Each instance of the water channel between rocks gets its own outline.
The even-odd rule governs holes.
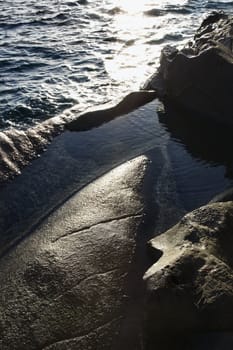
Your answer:
[[[132,112],[94,129],[84,132],[64,132],[53,140],[44,153],[23,169],[22,173],[0,188],[0,209],[2,214],[0,223],[1,255],[1,303],[6,315],[6,335],[1,339],[3,349],[7,349],[9,340],[18,349],[12,334],[16,327],[20,333],[17,342],[26,341],[30,349],[55,349],[58,343],[76,342],[69,348],[76,349],[83,334],[90,334],[96,339],[94,331],[104,332],[105,326],[110,329],[110,333],[120,328],[116,348],[141,350],[142,329],[144,306],[144,286],[142,277],[147,268],[155,261],[156,257],[150,257],[146,248],[147,241],[176,223],[185,212],[206,203],[215,195],[231,185],[229,160],[217,155],[212,140],[215,134],[209,127],[208,138],[203,136],[198,127],[189,134],[187,125],[180,120],[173,124],[166,114],[155,112],[160,105],[155,100]],[[229,143],[225,134],[226,142],[222,142],[218,153],[228,155]],[[33,314],[36,318],[28,328],[24,325]],[[36,330],[35,340],[31,335],[31,329]],[[23,308],[26,316],[25,320],[21,317]],[[123,319],[120,327],[114,323],[119,323],[119,319]],[[211,149],[206,152],[206,145],[211,145]],[[84,323],[80,314],[86,319]]]
[[[3,218],[0,224],[0,230],[3,242],[8,240],[10,234],[11,239],[20,232],[27,233],[37,223],[67,200],[72,195],[88,184],[117,166],[131,159],[143,154],[148,155],[154,167],[154,199],[158,207],[160,220],[158,222],[157,232],[166,228],[175,221],[166,214],[170,209],[171,216],[180,210],[185,212],[205,204],[215,195],[229,187],[232,181],[226,175],[227,171],[223,157],[218,161],[213,162],[210,155],[217,151],[208,140],[211,136],[211,127],[203,141],[203,136],[191,127],[191,133],[180,124],[174,127],[168,124],[165,118],[157,113],[158,102],[156,100],[124,116],[120,117],[98,128],[85,132],[66,132],[55,138],[44,154],[25,168],[20,176],[1,189],[0,196],[0,206]],[[226,147],[230,145],[226,142],[222,144],[220,140],[216,146],[221,154],[227,154]],[[191,142],[184,143],[185,135]],[[10,220],[13,214],[15,221]],[[195,152],[196,147],[200,152]]]

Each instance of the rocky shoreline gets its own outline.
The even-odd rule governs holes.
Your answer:
[[[228,177],[232,178],[232,111],[233,19],[222,13],[214,13],[203,22],[193,41],[180,51],[167,46],[161,54],[161,65],[158,71],[144,86],[144,90],[130,94],[116,106],[85,113],[73,121],[69,112],[24,132],[8,131],[0,135],[1,168],[0,173],[0,206],[2,215],[0,222],[1,257],[0,266],[0,349],[5,350],[110,350],[167,350],[171,348],[187,350],[230,350],[233,346],[233,260],[232,256],[233,200],[232,189],[216,197],[211,202],[187,214],[178,193],[168,150],[169,140],[168,133],[185,144],[189,153],[211,163],[224,166]],[[155,97],[165,104],[157,120],[153,116],[156,107]],[[192,143],[192,134],[198,141]],[[146,131],[142,133],[142,124]],[[97,128],[93,134],[91,128]],[[69,131],[86,131],[81,133]]]
[[[233,108],[232,95],[233,90],[232,81],[233,77],[232,64],[233,60],[232,45],[232,17],[222,12],[215,12],[205,19],[192,40],[183,49],[179,50],[175,47],[167,45],[161,52],[160,65],[157,71],[147,82],[144,86],[144,89],[153,89],[157,91],[159,97],[163,100],[165,104],[172,103],[176,106],[180,107],[189,114],[193,114],[197,118],[213,120],[221,124],[226,124],[232,127],[232,119],[229,113]]]

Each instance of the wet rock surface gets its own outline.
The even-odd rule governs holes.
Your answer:
[[[118,104],[113,107],[97,110],[92,111],[82,114],[72,121],[66,125],[66,129],[70,131],[85,131],[97,127],[114,119],[120,116],[127,114],[140,107],[150,102],[154,99],[158,97],[156,91],[136,91],[129,94],[124,98]]]
[[[135,258],[138,236],[141,231],[145,206],[144,201],[144,176],[148,167],[148,160],[143,156],[120,166],[92,183],[72,197],[57,209],[34,230],[30,236],[19,244],[1,259],[0,280],[0,304],[1,314],[0,345],[1,349],[99,349],[140,348],[140,320],[138,320],[136,306],[133,313],[129,312],[132,302],[132,292],[136,287],[139,295],[143,276],[138,272]],[[121,329],[127,318],[127,342],[121,340],[125,338]]]
[[[146,89],[156,89],[162,99],[170,101],[190,112],[197,114],[201,117],[208,117],[222,123],[233,124],[231,113],[233,106],[232,93],[233,95],[233,55],[232,51],[233,29],[233,21],[232,17],[222,13],[214,13],[203,21],[194,38],[186,47],[180,50],[170,46],[166,46],[161,53],[161,57],[160,66],[157,73],[150,79],[144,87]]]
[[[163,234],[150,241],[150,248],[159,259],[147,272],[144,277],[147,284],[147,302],[146,311],[147,349],[155,349],[155,343],[162,349],[168,349],[172,347],[184,349],[202,349],[205,345],[205,349],[230,349],[232,345],[232,340],[231,336],[233,320],[233,266],[232,251],[233,237],[232,233],[233,225],[233,202],[211,204],[200,208],[183,217],[179,223]],[[217,342],[213,348],[213,341],[206,345],[207,337],[216,338]]]

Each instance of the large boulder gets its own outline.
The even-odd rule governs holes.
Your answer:
[[[137,265],[137,245],[145,213],[144,176],[148,171],[149,161],[143,156],[121,165],[95,181],[74,195],[38,225],[28,237],[1,257],[0,268],[0,308],[1,312],[0,329],[0,349],[5,350],[36,350],[40,349],[53,350],[91,349],[95,350],[122,349],[140,349],[140,301],[139,297],[142,289],[142,276],[141,267]]]
[[[158,261],[147,271],[144,277],[147,284],[146,313],[147,349],[153,350],[159,348],[164,350],[172,348],[191,349],[232,349],[233,321],[233,256],[232,252],[233,242],[233,202],[210,204],[195,210],[183,217],[179,223],[163,234],[150,241],[150,249],[152,256],[157,257]],[[212,341],[208,344],[207,339],[211,334],[212,340],[217,339],[214,347]]]
[[[159,95],[166,101],[172,102],[185,109],[205,117],[208,117],[224,123],[233,124],[232,112],[233,106],[233,57],[232,50],[233,28],[233,18],[223,13],[214,13],[204,20],[201,26],[198,30],[192,42],[189,42],[187,46],[180,50],[170,46],[166,46],[162,51],[161,56],[160,66],[157,73],[149,79],[144,88],[157,90]]]

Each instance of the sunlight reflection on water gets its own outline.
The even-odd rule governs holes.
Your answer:
[[[129,81],[132,83],[131,88],[136,89],[144,82],[146,77],[153,73],[158,65],[161,50],[164,45],[169,44],[173,44],[181,46],[191,38],[194,30],[190,31],[190,27],[187,22],[192,22],[193,18],[193,14],[189,16],[181,11],[188,2],[187,0],[166,0],[153,1],[151,0],[143,0],[136,3],[130,0],[113,1],[109,0],[107,6],[112,7],[116,6],[119,10],[117,14],[114,18],[110,27],[112,34],[116,36],[119,42],[118,49],[113,57],[104,59],[106,69],[111,78],[118,81],[121,85]],[[177,11],[176,16],[172,11],[166,10],[171,8]],[[195,28],[197,28],[201,20],[201,15],[196,24]]]
[[[161,49],[168,44],[180,47],[190,40],[204,17],[213,10],[223,10],[232,11],[232,4],[227,0],[222,1],[204,0],[142,0],[138,1],[126,0],[98,0],[85,2],[65,0],[15,0],[0,1],[0,74],[2,84],[0,88],[0,128],[15,127],[26,127],[62,112],[67,108],[76,106],[79,112],[83,111],[90,107],[109,102],[115,103],[128,93],[141,87],[149,77],[157,70]]]

